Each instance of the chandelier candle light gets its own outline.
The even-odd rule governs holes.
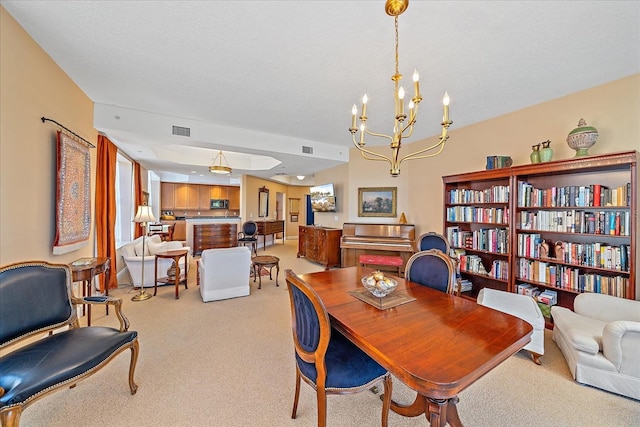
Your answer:
[[[446,91],[443,98],[444,108],[442,126],[442,132],[437,143],[426,148],[399,158],[399,152],[401,147],[402,139],[410,137],[413,132],[413,127],[416,121],[418,106],[422,99],[419,89],[419,75],[416,69],[413,74],[414,97],[408,103],[409,113],[407,117],[404,104],[405,90],[399,83],[403,76],[399,73],[398,62],[398,16],[407,9],[409,0],[387,0],[385,4],[385,10],[387,14],[394,17],[395,23],[395,73],[391,78],[394,82],[394,116],[393,136],[373,132],[368,129],[366,125],[367,120],[366,111],[368,99],[366,93],[362,99],[362,112],[360,116],[360,125],[358,130],[357,123],[357,107],[354,103],[352,110],[352,121],[349,130],[352,135],[353,144],[360,152],[363,158],[368,160],[387,161],[391,165],[390,173],[393,178],[400,175],[400,165],[404,160],[421,159],[437,156],[443,149],[448,137],[448,128],[453,123],[449,118],[449,96]],[[372,151],[365,148],[365,134],[390,139],[391,156],[387,156]],[[357,141],[356,134],[360,129],[360,137]]]

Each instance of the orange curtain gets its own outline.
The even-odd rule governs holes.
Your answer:
[[[143,204],[143,199],[141,177],[141,170],[139,162],[134,162],[134,185],[135,203],[133,215],[135,215],[137,211],[137,207]],[[143,232],[143,228],[141,223],[135,223],[135,231],[134,229],[135,238],[142,236]]]
[[[105,282],[108,289],[117,288],[116,261],[115,229],[116,215],[116,201],[115,188],[117,153],[117,148],[109,139],[102,135],[98,135],[97,160],[96,183],[96,231],[97,251],[98,257],[106,257],[110,259],[110,268],[105,281],[100,282],[101,291],[105,292]]]

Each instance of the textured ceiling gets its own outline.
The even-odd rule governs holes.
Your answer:
[[[213,182],[207,169],[219,149],[273,157],[280,163],[268,170],[250,170],[260,163],[257,159],[248,169],[234,168],[234,176],[244,172],[263,177],[305,175],[348,161],[350,109],[367,92],[369,124],[373,131],[387,133],[392,129],[393,19],[384,13],[384,1],[0,1],[15,19],[96,104],[94,126],[144,166],[159,173],[174,172],[194,182]],[[420,1],[412,0],[409,8],[400,18],[400,68],[407,90],[413,68],[420,70],[423,99],[416,129],[409,142],[438,134],[442,116],[441,99],[446,89],[451,97],[451,130],[640,72],[640,1]],[[191,138],[171,136],[171,125],[191,127]],[[184,154],[165,146],[197,146],[199,155],[184,149]],[[313,155],[302,154],[302,146],[313,147]]]

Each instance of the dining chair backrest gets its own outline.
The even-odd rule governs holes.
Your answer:
[[[318,380],[322,380],[325,375],[324,359],[331,336],[331,330],[329,318],[323,303],[313,289],[288,269],[286,276],[290,298],[292,318],[292,325],[294,345],[296,354],[302,361],[315,364],[318,375]]]
[[[383,396],[382,415],[382,426],[386,427],[388,423],[388,414],[391,402],[392,380],[389,372],[340,333],[332,330],[327,310],[315,290],[291,270],[286,270],[286,279],[290,301],[296,364],[296,387],[292,414],[292,418],[296,417],[301,378],[315,389],[318,409],[318,427],[326,426],[327,394],[340,394],[355,393],[370,389],[378,382],[383,382],[385,391]]]
[[[255,221],[250,220],[245,222],[244,222],[242,226],[242,232],[244,235],[244,237],[252,237],[256,235],[258,231],[258,227]]]
[[[447,255],[438,249],[432,249],[418,252],[412,255],[407,262],[405,273],[405,278],[410,281],[439,290],[443,292],[453,294],[455,290],[456,269],[454,261]]]
[[[425,251],[431,249],[437,249],[441,251],[446,254],[449,254],[450,245],[446,237],[440,234],[433,232],[428,232],[421,235],[418,239],[418,251]]]

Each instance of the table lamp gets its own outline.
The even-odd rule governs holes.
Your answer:
[[[155,222],[156,220],[151,209],[151,206],[145,205],[140,205],[132,222],[141,223],[143,230],[142,260],[140,293],[132,297],[132,301],[143,301],[151,298],[151,294],[146,293],[144,286],[144,269],[145,248],[147,229],[147,224],[150,222]]]

